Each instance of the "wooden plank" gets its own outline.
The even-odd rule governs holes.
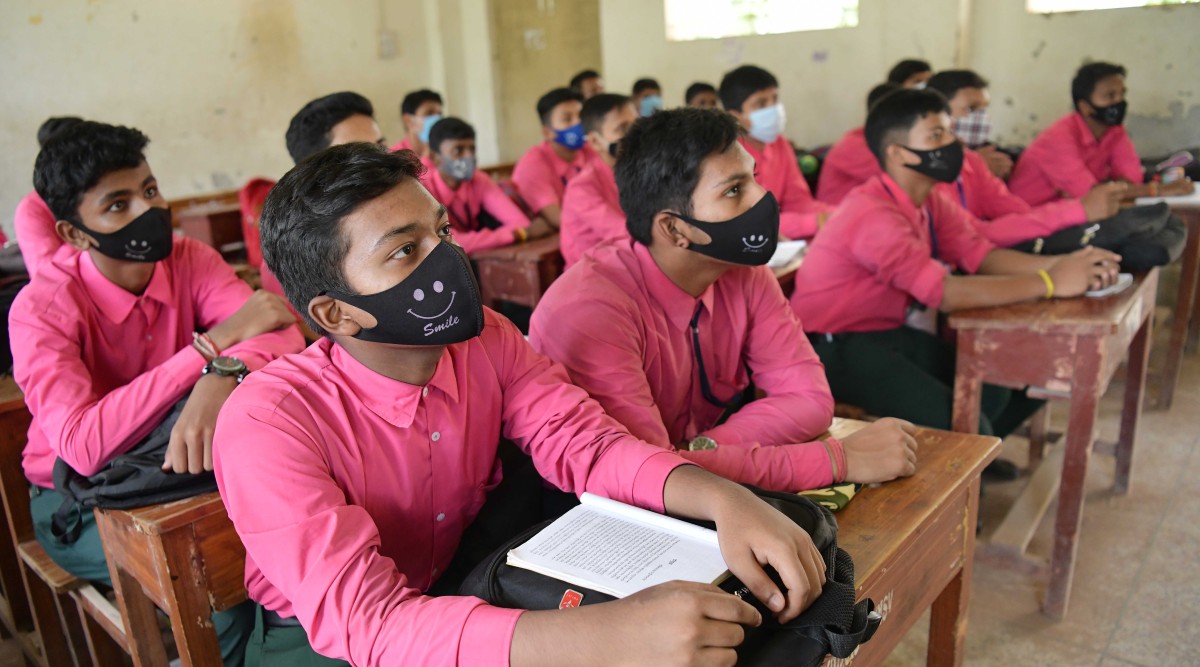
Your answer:
[[[1200,207],[1175,208],[1171,209],[1184,220],[1187,226],[1187,241],[1181,260],[1181,271],[1169,340],[1164,364],[1159,373],[1158,385],[1160,389],[1156,404],[1157,408],[1165,410],[1171,407],[1179,377],[1189,329],[1193,320],[1200,320],[1197,312],[1197,300],[1200,296],[1197,287],[1200,282]]]
[[[1117,323],[1125,319],[1130,308],[1139,307],[1146,291],[1155,288],[1158,276],[1156,268],[1146,273],[1135,276],[1133,285],[1119,294],[1099,299],[1085,297],[1047,301],[1035,301],[999,307],[970,309],[955,312],[949,319],[950,327],[960,331],[968,329],[1019,330],[1040,333],[1065,333],[1101,335],[1115,333]]]
[[[998,555],[1009,556],[1023,554],[1051,503],[1057,496],[1060,486],[1065,447],[1055,447],[1043,459],[1029,479],[1025,487],[989,540],[981,549],[994,552]]]

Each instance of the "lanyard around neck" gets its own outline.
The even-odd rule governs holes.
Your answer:
[[[690,324],[694,355],[698,370],[701,391],[704,398],[711,404],[728,410],[737,406],[740,395],[729,401],[723,401],[714,395],[708,380],[699,338],[699,321],[703,308],[703,303],[697,303],[696,309]]]

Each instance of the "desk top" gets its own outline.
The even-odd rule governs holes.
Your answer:
[[[559,236],[557,233],[541,238],[532,240],[525,243],[513,244],[472,253],[471,258],[477,260],[530,261],[538,261],[544,257],[556,255],[559,251]]]
[[[1200,188],[1189,195],[1148,197],[1140,197],[1135,200],[1136,205],[1147,205],[1162,202],[1167,203],[1169,207],[1174,208],[1195,207],[1200,208]]]
[[[207,516],[218,513],[225,514],[226,510],[217,491],[168,503],[127,510],[106,510],[110,513],[126,515],[139,532],[151,535],[160,535],[185,526]]]
[[[838,544],[854,558],[856,581],[864,582],[908,541],[956,494],[961,493],[964,486],[981,473],[984,467],[999,454],[1001,441],[994,437],[925,429],[919,429],[916,437],[919,444],[917,472],[913,476],[861,490],[845,509],[836,515],[839,526]],[[865,422],[836,418],[829,432],[840,438],[866,426]]]
[[[1133,284],[1121,293],[1103,298],[1082,297],[1031,302],[995,307],[971,309],[955,312],[949,317],[949,326],[954,329],[999,330],[1026,329],[1039,334],[1084,334],[1101,335],[1117,333],[1123,320],[1132,313],[1138,319],[1155,305],[1144,303],[1144,297],[1156,288],[1158,275],[1156,268],[1147,273],[1135,276]]]

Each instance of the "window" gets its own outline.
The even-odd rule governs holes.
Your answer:
[[[1053,13],[1137,7],[1175,5],[1194,4],[1200,4],[1200,0],[1027,0],[1026,5],[1028,13]]]
[[[851,27],[858,26],[858,0],[664,0],[666,19],[667,40],[682,41]]]

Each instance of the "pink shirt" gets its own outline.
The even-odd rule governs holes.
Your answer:
[[[15,377],[33,417],[23,455],[26,476],[32,483],[49,488],[54,460],[59,456],[81,474],[91,475],[146,436],[199,379],[206,360],[191,346],[193,330],[214,327],[237,311],[252,294],[213,248],[188,238],[176,237],[171,257],[158,263],[142,296],[133,295],[109,281],[96,269],[90,255],[65,244],[18,295],[9,314]],[[301,350],[304,340],[295,326],[240,343],[222,352],[240,359],[253,371],[280,355]]]
[[[626,217],[619,201],[619,195],[613,169],[600,159],[594,159],[568,185],[564,194],[560,230],[560,247],[567,268],[578,261],[586,251],[607,241],[627,239]]]
[[[544,141],[528,150],[515,165],[512,175],[512,180],[523,200],[535,214],[552,205],[562,205],[563,196],[567,183],[581,172],[588,162],[598,159],[590,147],[585,146],[576,152],[569,162],[558,156],[550,142]]]
[[[811,332],[827,333],[885,330],[904,326],[907,310],[914,300],[934,309],[942,302],[944,279],[949,272],[943,261],[973,274],[994,246],[975,231],[970,214],[935,190],[918,209],[904,191],[888,176],[883,174],[852,190],[813,242],[797,274],[791,304]],[[936,237],[936,253],[931,230]]]
[[[850,191],[881,172],[878,161],[867,145],[863,126],[849,131],[835,143],[826,155],[821,167],[816,197],[821,201],[834,206],[838,205]]]
[[[511,200],[491,179],[486,173],[477,170],[471,180],[460,182],[458,189],[452,189],[445,181],[441,172],[435,168],[426,171],[420,180],[432,196],[447,208],[455,241],[469,253],[512,244],[515,240],[514,229],[529,227],[529,219],[516,203]],[[485,211],[498,223],[499,227],[491,228],[485,226],[480,214]]]
[[[551,285],[532,316],[529,341],[537,349],[567,367],[572,379],[636,436],[668,450],[701,434],[718,442],[717,450],[679,453],[715,473],[740,482],[786,491],[826,486],[833,480],[829,456],[821,442],[800,445],[826,430],[831,422],[834,404],[823,368],[786,301],[776,279],[767,267],[737,267],[726,272],[697,299],[680,289],[661,271],[645,246],[630,239],[597,247]],[[724,402],[739,396],[752,380],[767,397],[747,403],[721,425],[715,425],[725,409],[704,399],[689,326],[698,306],[701,350],[711,393]]]
[[[1134,183],[1142,183],[1143,169],[1135,148],[1124,126],[1110,127],[1098,141],[1078,112],[1072,112],[1054,123],[1037,136],[1021,155],[1008,182],[1010,190],[1034,206],[1063,197],[1080,198],[1098,183],[1111,180],[1124,180]]]
[[[376,374],[326,338],[299,354],[287,356],[251,376],[237,389],[218,419],[214,456],[218,483],[231,519],[246,548],[246,585],[251,598],[284,616],[298,618],[316,652],[363,666],[429,665],[508,666],[512,634],[520,611],[490,607],[478,598],[422,596],[450,562],[462,534],[502,475],[496,447],[503,436],[530,454],[543,478],[570,492],[587,491],[662,512],[665,478],[684,460],[629,436],[581,390],[569,383],[564,369],[535,353],[509,320],[487,309],[482,336],[446,348],[427,386],[408,385]]]
[[[18,204],[14,217],[14,233],[29,276],[36,275],[40,268],[48,264],[57,250],[63,243],[56,231],[56,218],[36,191],[32,191]]]
[[[389,152],[396,152],[402,150],[415,150],[412,145],[410,138],[406,136],[403,139],[389,147]]]
[[[756,181],[776,196],[780,206],[780,234],[792,239],[807,239],[815,236],[818,225],[818,214],[832,212],[832,207],[814,199],[806,181],[800,171],[794,150],[786,137],[780,136],[774,142],[765,145],[761,152],[752,147],[745,138],[740,139],[741,143],[756,161]]]
[[[972,215],[976,230],[991,242],[1000,246],[1009,246],[1051,234],[1066,227],[1086,222],[1086,213],[1078,198],[1053,201],[1034,207],[1012,193],[1004,182],[991,172],[984,158],[974,151],[967,149],[964,153],[964,162],[961,175],[957,182],[949,184],[941,183],[935,186],[935,190],[951,201],[960,202]]]

